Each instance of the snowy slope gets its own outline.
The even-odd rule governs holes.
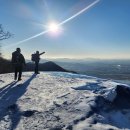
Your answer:
[[[35,75],[31,72],[23,73],[23,80],[19,82],[13,81],[13,74],[1,74],[0,77],[0,130],[14,130],[12,129],[21,130],[68,130],[108,130],[112,129],[116,130],[121,129],[130,130],[130,110],[129,101],[130,100],[126,101],[127,97],[123,96],[119,91],[116,91],[119,84],[119,90],[120,90],[120,87],[126,88],[125,90],[129,89],[130,86],[124,86],[110,80],[99,79],[99,78],[82,75],[68,73],[58,72],[42,72],[38,75]],[[129,96],[128,90],[126,95]]]

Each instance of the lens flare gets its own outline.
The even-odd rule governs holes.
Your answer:
[[[95,1],[88,5],[84,8],[78,12],[67,19],[58,24],[54,23],[49,24],[49,25],[46,30],[40,33],[26,39],[18,42],[10,45],[4,46],[2,47],[4,48],[17,45],[21,44],[25,42],[33,39],[37,37],[45,34],[49,32],[57,32],[59,30],[60,26],[61,26],[68,22],[72,20],[86,11],[91,8],[99,2],[101,0],[95,0]]]

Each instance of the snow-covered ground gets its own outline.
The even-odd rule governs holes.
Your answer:
[[[58,72],[42,72],[38,75],[33,74],[32,72],[24,72],[23,75],[22,81],[18,82],[13,81],[13,74],[1,74],[0,77],[0,130],[54,130],[117,130],[121,129],[130,130],[130,111],[129,86],[125,86],[110,80],[100,79],[99,78],[82,75],[68,73]]]

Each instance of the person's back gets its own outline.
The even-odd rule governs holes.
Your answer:
[[[35,56],[34,60],[35,58],[34,63],[35,61],[35,74],[39,74],[38,69],[39,67],[40,55],[44,54],[46,52],[39,53],[39,51],[36,51]]]
[[[18,80],[21,80],[22,71],[23,67],[24,64],[25,66],[25,61],[24,56],[19,52],[21,52],[20,48],[17,48],[15,52],[12,53],[12,64],[14,68],[15,74],[15,78],[14,78],[16,81],[17,77],[18,72],[19,73]]]
[[[25,64],[25,60],[23,55],[20,53],[16,51],[12,53],[12,63],[15,65],[20,65]]]
[[[40,57],[39,53],[36,53],[35,56],[35,62],[39,62],[40,61]]]

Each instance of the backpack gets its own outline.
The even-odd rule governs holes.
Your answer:
[[[24,62],[23,59],[24,61],[22,54],[17,54],[19,53],[15,52],[13,53],[12,54],[12,63],[19,64],[23,63]]]
[[[15,62],[18,63],[22,60],[21,59],[20,55],[17,55],[15,58]]]
[[[34,61],[36,61],[36,54],[32,54],[31,56],[31,60]]]

